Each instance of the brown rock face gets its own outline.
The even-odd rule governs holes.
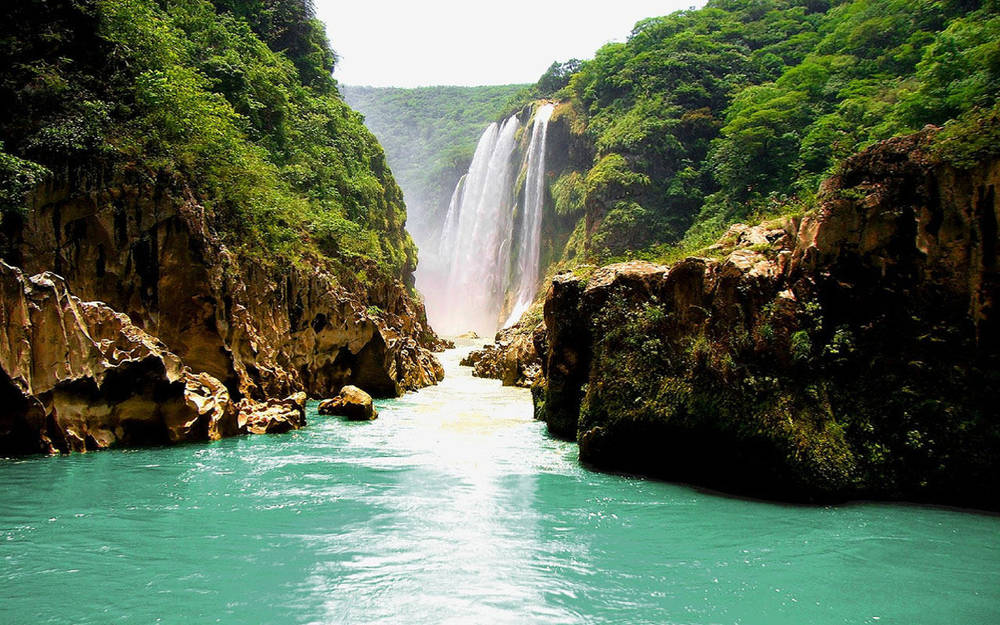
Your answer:
[[[230,251],[209,228],[205,211],[183,187],[121,179],[110,181],[84,178],[39,189],[25,222],[6,222],[0,255],[29,274],[50,270],[64,277],[79,298],[101,301],[129,316],[135,324],[161,339],[188,366],[224,381],[234,399],[280,397],[302,390],[313,396],[330,396],[345,384],[358,384],[378,395],[395,395],[436,382],[435,359],[427,349],[437,347],[437,339],[427,327],[422,307],[411,299],[401,281],[363,285],[341,281],[323,259],[308,259],[299,266],[277,267]]]
[[[306,257],[295,266],[276,266],[271,260],[228,248],[212,229],[210,217],[181,183],[167,180],[151,182],[132,172],[107,181],[99,174],[73,173],[36,191],[26,218],[5,216],[0,237],[0,257],[12,265],[4,269],[4,349],[0,369],[0,394],[12,408],[0,418],[0,452],[11,454],[204,439],[242,432],[275,432],[303,426],[305,414],[295,401],[269,399],[295,395],[330,396],[348,384],[360,385],[378,396],[393,396],[438,382],[444,371],[430,350],[443,346],[427,325],[423,309],[399,279],[375,278],[362,285],[352,272],[339,272],[330,259]],[[20,272],[42,274],[28,280]]]
[[[344,416],[350,420],[359,421],[374,420],[378,415],[371,396],[357,387],[348,385],[341,390],[337,397],[321,402],[318,407],[318,413],[324,415]]]
[[[48,272],[27,279],[19,270],[0,261],[0,287],[4,292],[0,308],[0,393],[5,408],[0,415],[0,454],[92,450],[117,445],[149,444],[212,439],[235,433],[237,426],[228,391],[223,384],[209,374],[194,374],[158,340],[132,324],[127,317],[98,302],[84,302],[70,294],[63,279]]]
[[[284,399],[270,399],[260,402],[248,399],[241,400],[237,407],[238,413],[238,422],[241,432],[252,434],[262,434],[283,433],[306,426],[305,409],[307,398],[305,394],[300,392]]]
[[[571,439],[576,437],[576,424],[580,410],[581,389],[586,380],[591,348],[589,328],[580,315],[576,314],[584,288],[583,282],[574,278],[569,274],[559,274],[552,281],[544,304],[544,316],[548,339],[543,417],[554,436]]]
[[[712,250],[725,255],[721,259],[689,258],[670,267],[638,262],[602,267],[587,282],[564,273],[553,281],[545,302],[546,344],[545,379],[535,394],[537,412],[555,434],[578,439],[581,459],[597,466],[691,481],[729,490],[788,499],[820,500],[863,496],[917,499],[1000,508],[1000,424],[991,390],[1000,376],[997,324],[993,308],[997,293],[1000,162],[988,162],[966,172],[935,163],[924,150],[934,135],[929,131],[884,142],[847,161],[840,174],[823,184],[817,209],[802,218],[777,220],[756,226],[734,226]]]
[[[535,349],[533,338],[535,327],[528,324],[519,324],[500,330],[496,335],[493,344],[484,345],[482,349],[472,351],[460,364],[473,367],[473,375],[478,377],[500,379],[505,386],[531,387],[541,372],[541,361]]]

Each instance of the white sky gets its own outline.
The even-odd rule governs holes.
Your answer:
[[[477,85],[535,82],[554,60],[587,59],[604,43],[624,40],[637,20],[705,4],[703,0],[562,0],[515,2],[477,2],[473,0],[382,1],[378,0],[315,0],[318,15],[327,25],[328,36],[340,59],[333,76],[343,84],[379,86]]]

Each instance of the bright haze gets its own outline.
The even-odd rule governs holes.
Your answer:
[[[501,3],[449,0],[381,2],[376,0],[345,2],[334,0],[314,0],[318,15],[326,24],[330,41],[340,58],[334,75],[342,84],[409,87],[435,85],[472,85],[534,83],[554,60],[588,59],[606,42],[625,40],[637,21],[703,5],[705,1],[683,0],[619,0],[596,3],[560,0],[508,5]]]

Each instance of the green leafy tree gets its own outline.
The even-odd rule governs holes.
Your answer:
[[[416,251],[404,227],[406,216],[401,194],[375,138],[340,97],[330,73],[334,57],[310,4],[301,0],[215,3],[203,0],[25,0],[0,27],[0,51],[8,61],[0,70],[0,103],[15,113],[0,120],[5,202],[13,202],[45,169],[56,173],[78,168],[139,172],[153,185],[169,180],[189,188],[206,209],[216,234],[240,253],[263,262],[292,261],[306,254],[325,258],[345,271],[373,279],[404,279],[416,266]]]
[[[657,249],[677,243],[685,249],[696,241],[711,241],[728,224],[753,215],[802,206],[814,194],[818,184],[844,158],[874,142],[930,124],[942,125],[973,110],[990,111],[1000,95],[1000,6],[995,1],[849,0],[840,2],[780,0],[711,0],[704,8],[638,21],[627,42],[606,44],[566,78],[560,64],[554,64],[524,98],[554,93],[570,105],[596,152],[592,168],[605,170],[610,156],[620,156],[625,168],[649,182],[609,196],[609,186],[587,190],[588,231],[602,233],[603,248],[574,256],[590,262],[636,254],[655,256]]]

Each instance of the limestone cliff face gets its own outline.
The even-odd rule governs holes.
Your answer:
[[[804,217],[778,220],[754,227],[734,226],[713,250],[717,258],[689,258],[670,267],[635,261],[601,268],[586,281],[565,273],[552,281],[545,304],[544,382],[535,389],[536,411],[554,434],[578,440],[582,460],[600,467],[641,472],[742,492],[790,499],[819,500],[864,496],[917,499],[1000,508],[1000,420],[993,395],[1000,373],[996,314],[1000,163],[988,162],[966,172],[935,163],[925,152],[933,131],[887,141],[847,161],[840,174],[823,184],[818,208]]]
[[[129,445],[213,439],[238,432],[237,417],[225,385],[207,374],[192,372],[159,341],[132,324],[127,317],[98,302],[84,302],[69,294],[64,280],[50,272],[26,278],[20,271],[0,261],[0,289],[4,292],[0,308],[0,390],[4,408],[0,413],[0,454],[92,450],[116,444]]]
[[[278,408],[258,402],[303,392],[315,397],[333,396],[345,384],[355,384],[378,396],[393,396],[437,382],[443,371],[428,347],[436,347],[436,336],[427,328],[422,306],[412,300],[400,280],[360,286],[353,277],[338,276],[324,259],[307,258],[297,266],[278,267],[230,251],[211,229],[205,210],[182,186],[122,180],[74,179],[38,189],[24,220],[6,219],[0,252],[4,260],[36,278],[6,277],[11,294],[27,283],[26,297],[34,299],[44,282],[58,305],[39,305],[39,315],[52,315],[56,309],[72,310],[74,331],[52,323],[31,323],[30,335],[15,339],[17,322],[8,321],[8,350],[2,365],[5,385],[18,402],[0,439],[7,453],[79,449],[203,438],[243,431],[277,431],[271,417],[249,418],[253,413],[285,412],[284,421],[298,428],[303,410],[288,399]],[[121,401],[114,389],[106,392],[104,379],[129,380],[155,378],[141,396],[150,421],[166,433],[133,433],[138,417],[117,415]],[[119,362],[96,353],[104,338],[122,333],[156,343],[156,358],[138,354]],[[183,408],[198,393],[214,399],[226,416],[192,419]],[[65,385],[86,385],[84,407],[67,408]],[[59,360],[101,363],[99,371],[69,369],[53,379],[50,372],[60,368]],[[44,353],[46,365],[14,355],[48,345],[63,346]],[[27,308],[6,300],[7,319],[28,319]],[[239,413],[239,424],[222,427],[204,425],[228,421]],[[124,410],[134,416],[136,399]],[[97,302],[68,305],[77,298]],[[187,387],[203,383],[202,392]]]
[[[112,308],[126,313],[135,323],[160,339],[192,369],[205,372],[223,381],[235,398],[283,397],[301,389],[314,397],[334,395],[344,384],[353,383],[381,396],[396,394],[435,383],[434,357],[421,345],[434,335],[426,328],[422,308],[410,299],[402,283],[374,284],[362,289],[333,274],[320,259],[308,259],[300,266],[272,267],[240,258],[220,242],[209,227],[203,208],[181,188],[157,188],[125,181],[78,181],[39,190],[24,224],[10,233],[6,258],[29,273],[50,270],[64,277],[78,297],[106,302]],[[371,306],[381,310],[379,318],[367,313]]]

